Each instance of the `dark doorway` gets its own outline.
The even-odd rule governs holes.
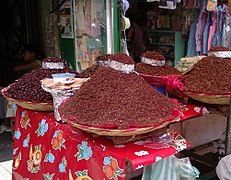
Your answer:
[[[0,72],[0,86],[6,86],[17,78],[18,75],[13,71],[13,67],[21,63],[20,59],[21,55],[21,51],[23,44],[32,44],[39,45],[38,27],[37,2],[36,0],[30,1],[32,0],[0,0],[0,61],[1,65]]]

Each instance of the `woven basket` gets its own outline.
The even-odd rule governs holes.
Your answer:
[[[53,111],[53,103],[49,103],[37,102],[31,102],[27,101],[19,100],[14,99],[6,95],[7,88],[4,88],[2,91],[2,95],[9,101],[11,101],[16,104],[24,108],[37,111]]]
[[[187,92],[189,91],[185,92],[184,93],[184,94],[195,100],[205,103],[211,104],[224,105],[229,105],[230,103],[230,94],[222,94],[218,95],[212,94],[205,94],[193,92]]]
[[[77,123],[70,122],[69,124],[73,125],[72,126],[87,132],[96,134],[102,136],[133,136],[141,134],[143,134],[154,131],[158,129],[160,129],[167,126],[169,124],[175,122],[180,121],[179,115],[173,119],[168,121],[166,121],[155,126],[143,127],[137,128],[119,129],[109,129],[97,127],[93,127],[84,125],[81,125]]]

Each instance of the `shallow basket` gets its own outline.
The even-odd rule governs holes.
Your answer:
[[[2,91],[2,95],[9,101],[11,101],[16,104],[24,108],[37,111],[53,111],[53,103],[36,102],[31,102],[27,101],[19,100],[14,99],[6,95],[7,88],[4,88]]]
[[[69,121],[63,120],[70,124],[72,125],[72,126],[87,132],[96,134],[102,136],[133,136],[143,134],[154,131],[158,129],[160,129],[167,126],[169,124],[175,122],[180,121],[180,117],[178,116],[173,119],[153,126],[146,127],[142,127],[123,129],[110,129],[99,127],[95,127],[83,125],[77,123],[71,122],[67,122]]]
[[[225,105],[229,105],[230,103],[230,94],[216,94],[218,95],[212,94],[206,94],[194,92],[185,91],[187,92],[184,92],[184,94],[193,99],[201,102],[210,104]]]

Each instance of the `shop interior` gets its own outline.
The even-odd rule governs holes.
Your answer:
[[[176,66],[177,62],[180,58],[185,56],[186,52],[186,48],[187,36],[182,33],[183,27],[182,23],[183,19],[183,13],[181,5],[177,5],[177,8],[173,10],[163,9],[159,8],[159,2],[134,1],[131,1],[130,7],[126,13],[126,16],[130,19],[131,23],[136,23],[143,28],[149,38],[151,47],[149,47],[150,50],[159,52],[165,56],[167,60],[167,64],[171,66]]]
[[[222,46],[229,47],[229,41],[225,38],[227,34],[225,20],[226,14],[225,9],[228,1],[218,1],[216,5],[217,9],[217,14],[206,10],[206,1],[194,1],[190,2],[186,1],[175,2],[174,7],[169,7],[161,5],[158,1],[142,1],[131,0],[129,9],[126,12],[125,16],[129,18],[131,22],[137,23],[146,32],[149,37],[151,46],[151,50],[160,52],[162,54],[166,57],[167,64],[176,67],[180,65],[180,58],[187,56],[191,57],[194,56],[203,56],[208,54],[210,47],[215,46]],[[208,33],[208,28],[214,23],[216,23],[214,30],[215,37],[213,38]]]

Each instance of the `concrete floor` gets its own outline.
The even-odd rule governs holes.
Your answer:
[[[12,133],[3,133],[1,134],[0,135],[0,179],[3,180],[11,180],[12,178],[12,164],[13,146]]]

